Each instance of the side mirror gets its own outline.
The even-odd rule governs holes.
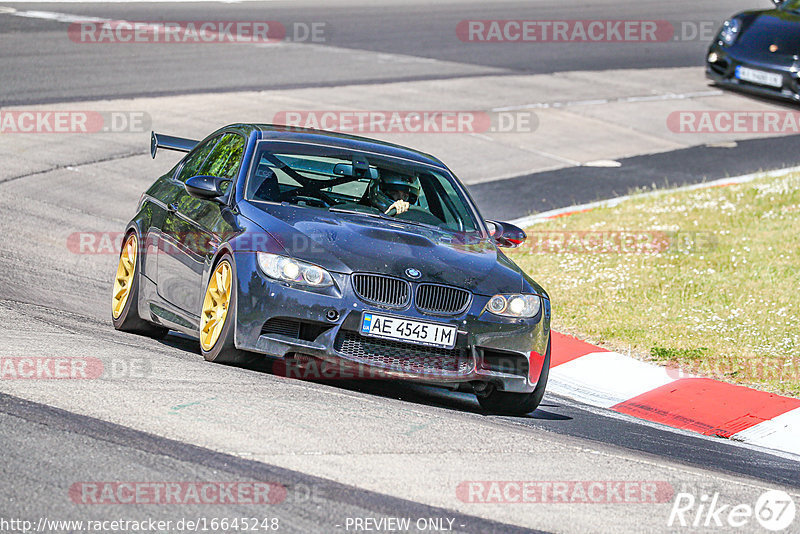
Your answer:
[[[222,178],[210,176],[199,175],[188,178],[185,183],[185,188],[189,195],[195,198],[208,200],[215,199],[224,194],[221,188],[222,183],[230,181],[230,180]]]
[[[509,223],[493,221],[486,221],[491,236],[499,247],[511,248],[515,248],[521,245],[526,240],[527,236],[525,232],[520,228]]]

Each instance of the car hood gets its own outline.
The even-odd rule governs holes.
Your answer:
[[[489,295],[504,292],[520,292],[523,286],[522,271],[495,247],[491,239],[440,231],[434,228],[410,225],[395,221],[356,214],[329,212],[325,210],[287,205],[266,204],[262,206],[244,205],[241,213],[264,228],[293,257],[319,265],[331,271],[340,273],[369,272],[385,274],[409,279],[405,271],[412,268],[421,272],[419,280],[462,287],[478,294]]]
[[[770,58],[774,61],[782,63],[788,60],[795,55],[800,55],[800,15],[780,10],[769,10],[767,11],[752,12],[742,15],[743,30],[735,45],[737,51],[747,51],[748,55],[764,59]],[[774,53],[769,50],[772,45],[777,45],[778,49]]]

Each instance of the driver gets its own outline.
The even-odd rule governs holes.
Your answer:
[[[414,176],[402,174],[394,171],[382,169],[378,179],[371,182],[368,191],[369,199],[373,206],[387,214],[394,209],[393,215],[398,215],[407,211],[412,204],[416,203],[420,190],[419,180]]]

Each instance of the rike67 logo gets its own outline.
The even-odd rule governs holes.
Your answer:
[[[789,531],[795,520],[796,510],[795,502],[789,494],[780,490],[770,490],[759,496],[754,505],[747,503],[732,503],[724,502],[719,493],[704,494],[697,498],[693,493],[677,492],[667,523],[667,527],[683,527],[689,529],[707,529],[720,528],[727,530],[741,528],[751,531],[759,525],[766,530],[776,532]]]

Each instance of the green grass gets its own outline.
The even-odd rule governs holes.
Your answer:
[[[800,175],[795,174],[726,187],[666,193],[632,199],[612,208],[603,208],[550,221],[528,228],[529,240],[509,256],[545,287],[552,299],[553,328],[639,358],[680,367],[686,371],[793,396],[800,395]]]

